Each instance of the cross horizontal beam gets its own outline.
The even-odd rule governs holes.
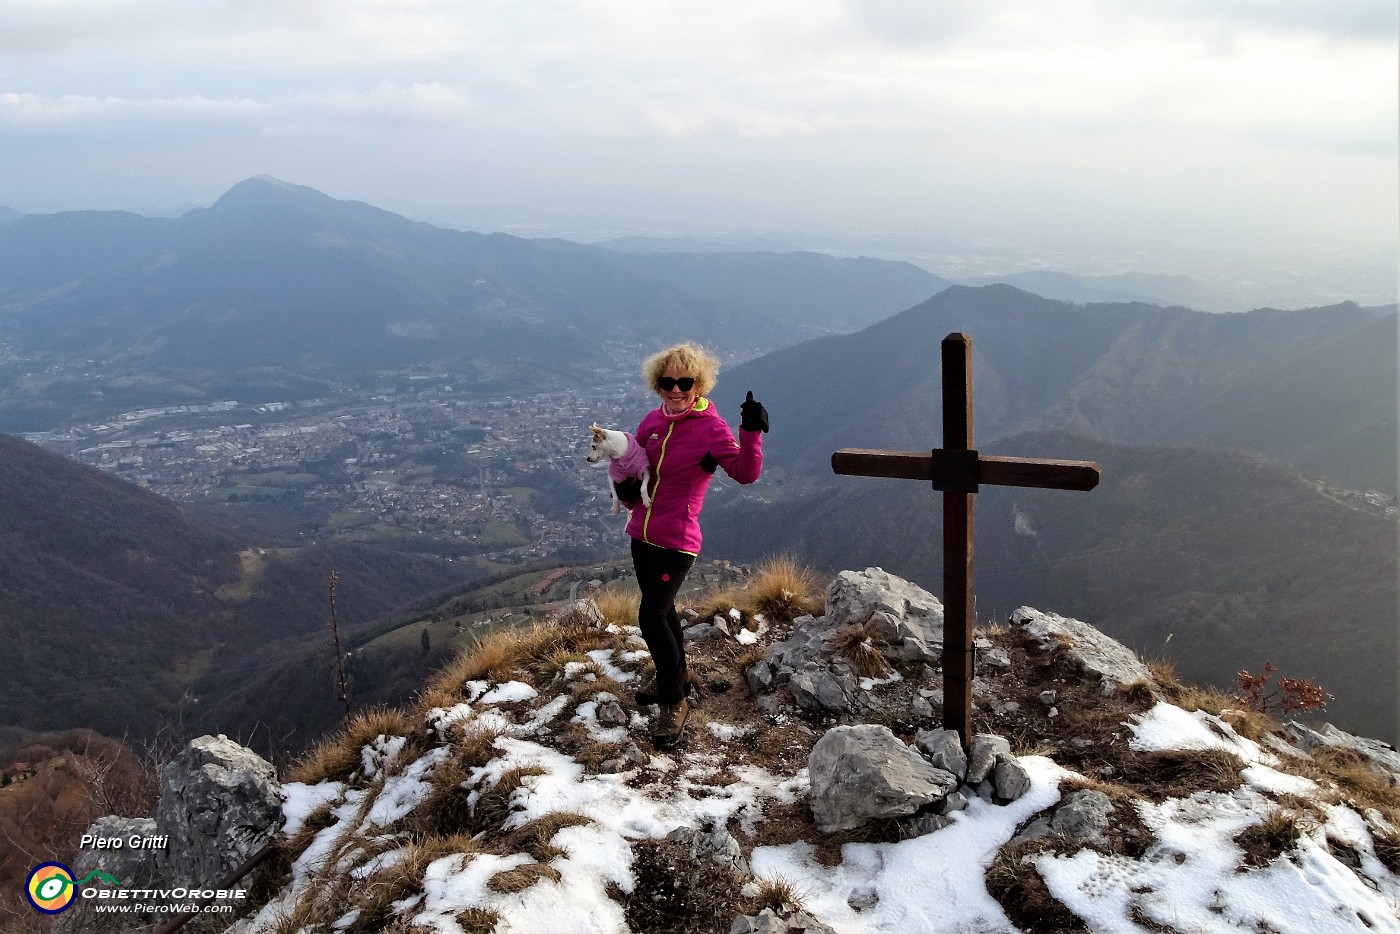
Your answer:
[[[1084,461],[1034,459],[978,455],[979,479],[981,484],[1086,491],[1095,489],[1101,477],[1097,463]],[[928,452],[913,452],[860,449],[842,449],[832,455],[832,467],[835,474],[861,476],[926,480],[931,482],[936,479],[935,458]]]

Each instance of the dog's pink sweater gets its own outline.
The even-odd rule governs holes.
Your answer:
[[[627,442],[627,448],[624,456],[609,461],[609,476],[611,481],[620,482],[632,477],[641,479],[649,468],[648,458],[645,450],[637,441],[633,434],[624,432]]]

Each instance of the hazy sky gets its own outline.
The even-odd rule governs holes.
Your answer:
[[[244,177],[263,173],[442,224],[586,238],[628,233],[705,234],[742,228],[903,241],[955,252],[959,242],[1004,242],[1039,251],[1279,251],[1279,255],[1394,257],[1397,246],[1397,12],[1394,0],[687,0],[0,0],[0,204],[35,213],[85,207],[148,209],[207,203]]]

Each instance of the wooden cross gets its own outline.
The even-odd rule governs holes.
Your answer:
[[[844,449],[832,454],[832,467],[836,474],[926,480],[943,493],[944,571],[944,631],[943,654],[945,728],[957,730],[966,749],[971,739],[973,660],[973,496],[983,484],[1091,491],[1101,478],[1098,464],[1089,462],[982,456],[974,449],[971,372],[971,339],[964,333],[952,333],[941,343],[943,423],[943,447],[929,453]]]

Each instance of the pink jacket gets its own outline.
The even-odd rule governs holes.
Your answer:
[[[645,450],[651,467],[651,506],[644,506],[639,499],[632,507],[626,530],[631,537],[665,548],[693,554],[700,553],[702,541],[699,518],[712,473],[700,465],[706,454],[739,484],[750,484],[759,478],[762,465],[761,432],[740,430],[740,441],[736,443],[733,432],[707,398],[699,397],[692,410],[677,420],[668,419],[659,407],[643,417],[635,436]]]

